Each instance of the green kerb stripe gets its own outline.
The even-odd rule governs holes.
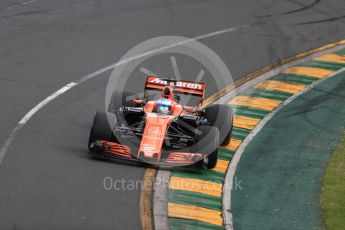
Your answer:
[[[222,201],[221,197],[218,197],[207,195],[200,193],[187,191],[170,189],[169,191],[168,200],[171,202],[180,204],[191,205],[195,206],[202,207],[214,210],[221,211],[222,207]]]
[[[281,101],[284,101],[293,95],[288,93],[273,90],[269,90],[261,89],[250,88],[243,93],[243,95],[256,97],[260,97],[269,99]]]
[[[211,182],[218,183],[223,183],[224,181],[224,173],[217,172],[212,170],[200,170],[192,171],[180,170],[176,169],[175,171],[172,171],[171,175],[174,176],[185,178],[197,179]]]
[[[232,134],[232,138],[239,140],[241,140],[241,141],[245,139],[248,135],[250,132],[251,131],[242,128],[234,127],[233,126]]]
[[[182,219],[178,218],[169,218],[169,229],[172,230],[224,230],[224,228],[219,226],[203,222],[195,220]]]
[[[302,66],[304,66],[316,68],[325,69],[329,70],[336,71],[344,67],[345,67],[345,64],[331,62],[319,61],[308,61],[310,62],[303,63]]]
[[[345,55],[345,49],[344,49],[337,51],[336,54],[341,55]]]
[[[235,152],[235,151],[225,148],[221,147],[219,147],[218,150],[218,159],[230,161],[232,158]]]
[[[283,82],[296,84],[309,85],[315,81],[319,80],[319,78],[310,77],[301,75],[288,74],[284,74],[282,73],[272,78],[272,80],[282,81]]]
[[[234,108],[235,114],[235,115],[240,116],[244,116],[257,119],[262,119],[271,111],[267,111],[251,107],[235,106],[234,104],[232,107]]]

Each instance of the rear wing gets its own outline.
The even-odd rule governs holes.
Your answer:
[[[147,76],[147,77],[145,85],[145,90],[148,89],[155,89],[160,90],[164,89],[164,87],[168,86],[172,86],[173,87],[175,91],[186,94],[190,94],[201,97],[203,101],[206,88],[206,84],[204,83],[198,83],[189,81],[179,80],[165,79],[152,76]]]

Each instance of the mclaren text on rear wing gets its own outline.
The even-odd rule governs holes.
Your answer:
[[[205,83],[199,83],[187,81],[177,80],[166,79],[154,77],[152,76],[148,76],[146,80],[145,89],[162,89],[166,86],[170,86],[174,87],[174,90],[183,93],[187,94],[191,94],[202,97],[203,99],[206,87]]]

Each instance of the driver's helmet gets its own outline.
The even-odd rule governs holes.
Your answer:
[[[157,112],[161,114],[167,115],[171,113],[172,102],[168,99],[164,98],[160,98],[157,102]]]

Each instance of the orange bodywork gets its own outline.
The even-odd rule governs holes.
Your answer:
[[[201,153],[179,152],[171,152],[166,159],[163,159],[163,161],[158,161],[159,157],[157,160],[157,164],[163,164],[167,166],[183,166],[191,164],[199,161],[203,159],[203,155]],[[128,146],[122,145],[118,143],[107,141],[100,140],[94,143],[97,143],[98,148],[102,149],[106,155],[110,156],[114,156],[124,158],[130,160],[141,160],[137,158],[133,158],[132,152]],[[154,159],[156,158],[152,158],[150,159]]]
[[[178,152],[170,152],[167,157],[161,158],[163,145],[168,130],[174,119],[187,112],[188,113],[195,111],[196,107],[188,106],[184,106],[175,101],[174,96],[174,92],[177,91],[188,94],[192,94],[200,97],[200,103],[202,103],[204,96],[206,85],[203,83],[197,83],[186,81],[169,81],[160,79],[156,77],[148,76],[146,82],[145,89],[155,89],[162,90],[162,94],[161,97],[171,101],[171,110],[169,114],[164,114],[157,113],[157,101],[149,101],[144,104],[142,100],[132,100],[132,103],[136,106],[144,105],[144,109],[146,116],[146,120],[144,132],[143,132],[137,156],[133,153],[129,147],[118,143],[101,140],[97,141],[97,147],[104,151],[107,155],[111,155],[132,160],[143,160],[143,158],[150,159],[159,163],[174,165],[185,165],[197,162],[203,159],[203,155],[200,153]]]
[[[159,162],[161,158],[162,146],[165,139],[166,134],[170,125],[174,118],[180,116],[183,111],[184,107],[175,101],[173,91],[177,89],[164,83],[159,82],[160,80],[157,78],[149,76],[147,79],[146,88],[155,88],[162,89],[162,93],[161,97],[167,99],[171,101],[171,111],[170,115],[160,115],[155,112],[157,108],[157,101],[148,101],[143,109],[146,113],[146,120],[145,129],[143,133],[138,153],[137,158],[143,157],[153,159],[157,159],[157,162]],[[181,84],[189,84],[192,86],[197,85],[199,88],[195,90],[191,89],[178,89],[180,90],[186,90],[190,93],[194,94],[203,95],[205,90],[204,84],[191,83],[187,82],[181,82]],[[167,88],[169,93],[167,94],[164,93]],[[158,81],[152,84],[147,82],[153,82]]]
[[[124,145],[123,145],[113,142],[106,141],[100,140],[100,143],[102,146],[103,151],[107,154],[114,154],[118,155],[122,157],[131,158],[132,156],[132,154],[130,148]]]
[[[147,113],[145,129],[142,138],[140,146],[138,153],[138,158],[143,155],[146,158],[157,158],[157,162],[161,161],[160,160],[162,147],[165,137],[166,133],[170,124],[173,120],[175,116],[161,116],[155,113]]]

